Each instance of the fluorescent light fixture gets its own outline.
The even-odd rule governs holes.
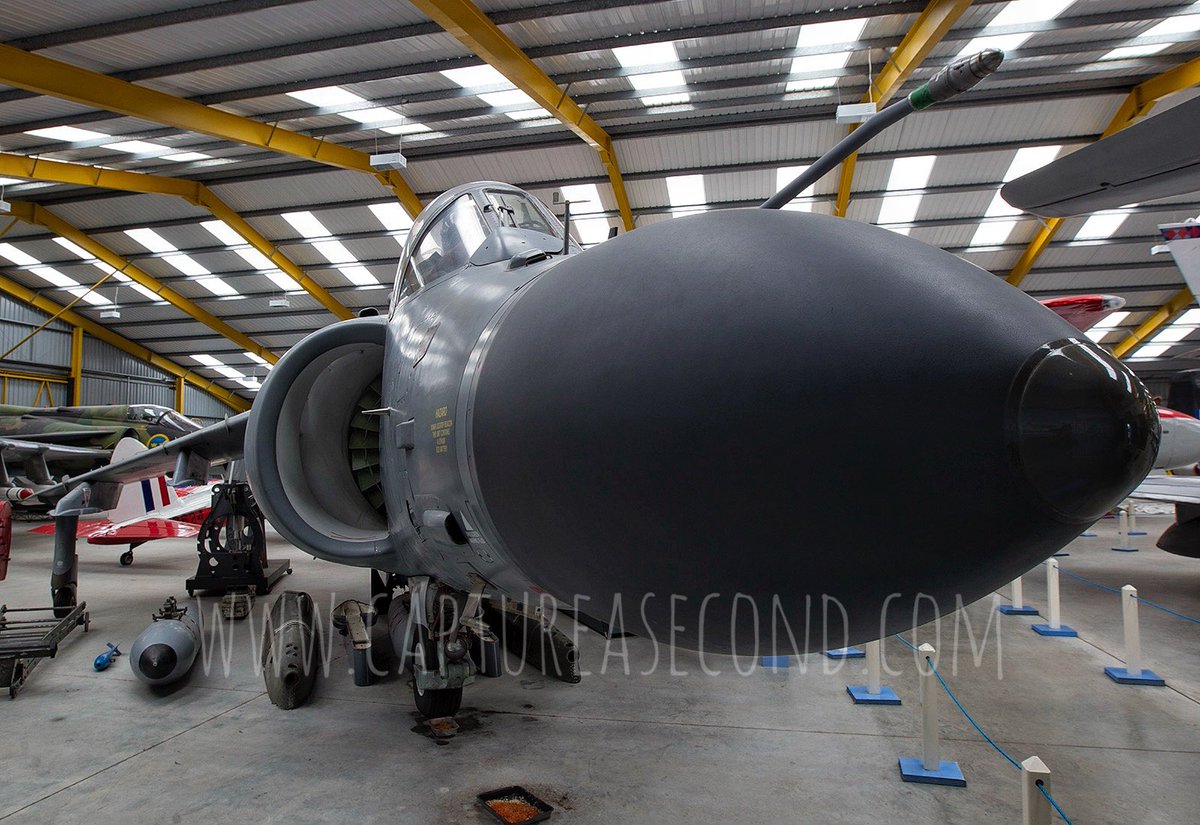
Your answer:
[[[203,153],[193,152],[182,152],[163,156],[161,159],[174,162],[191,162],[212,159],[212,156]]]
[[[223,364],[218,359],[208,354],[199,354],[190,356],[193,360],[202,365],[212,367],[220,366]]]
[[[665,179],[668,191],[669,204],[673,207],[702,207],[706,202],[706,193],[703,175],[685,175],[681,176],[670,176]],[[697,211],[692,208],[685,211]]]
[[[26,266],[39,264],[40,261],[17,248],[10,243],[0,243],[0,255],[8,259],[13,265]]]
[[[510,87],[513,85],[500,72],[490,65],[480,65],[441,71],[442,75],[456,84],[467,89],[501,85]]]
[[[177,251],[177,247],[167,241],[152,229],[147,228],[127,229],[124,233],[151,252],[160,253]]]
[[[104,148],[132,154],[152,154],[162,152],[166,147],[151,142],[138,140],[129,140],[105,144],[102,145]]]
[[[781,167],[776,170],[776,184],[775,191],[778,191],[808,169],[809,165]],[[810,197],[816,187],[814,183],[801,192],[796,198],[781,208],[785,210],[794,211],[811,212],[814,204],[810,201],[801,201],[797,198]]]
[[[357,286],[362,286],[377,285],[380,283],[377,278],[370,273],[365,267],[360,264],[356,264],[338,266],[337,268],[348,281]]]
[[[392,201],[383,203],[367,205],[377,220],[389,231],[406,231],[412,228],[413,220],[398,202]]]
[[[1156,358],[1164,354],[1173,345],[1169,344],[1145,344],[1135,351],[1130,360],[1134,360]]]
[[[981,35],[968,42],[959,52],[959,56],[971,55],[987,48],[996,48],[1006,51],[1017,49],[1036,32],[988,35],[988,29],[1048,21],[1054,19],[1076,0],[1012,0],[991,20]]]
[[[318,107],[326,107],[351,104],[363,102],[363,98],[356,94],[335,86],[330,86],[291,92],[286,95]]]
[[[282,218],[306,239],[326,237],[332,235],[320,221],[309,211],[283,213]]]
[[[106,134],[70,126],[57,126],[26,131],[25,134],[52,140],[75,143],[107,139],[113,137]]]
[[[648,44],[619,47],[612,49],[614,55],[623,68],[638,68],[679,62],[674,42],[662,42]],[[686,80],[681,69],[670,70],[631,75],[626,77],[635,90],[639,91],[686,86]],[[690,96],[684,92],[670,94],[641,96],[640,101],[646,106],[671,105],[690,102]]]
[[[1075,236],[1075,240],[1091,240],[1106,239],[1112,236],[1120,227],[1128,217],[1128,213],[1122,212],[1102,212],[1094,214],[1087,219]]]

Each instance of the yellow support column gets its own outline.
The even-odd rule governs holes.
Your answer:
[[[860,101],[863,103],[874,102],[881,108],[893,97],[971,4],[972,0],[931,0],[916,20],[872,83],[870,88]],[[857,152],[846,158],[842,163],[835,203],[835,216],[844,217],[850,200]]]
[[[83,332],[81,327],[77,326],[72,329],[70,369],[71,388],[70,396],[72,405],[79,406],[83,404],[82,395]]]
[[[612,140],[606,131],[579,107],[576,103],[476,6],[468,0],[409,0],[417,7],[477,56],[496,70],[598,152],[609,178],[625,229],[630,232],[634,227],[632,212],[613,148]]]
[[[182,414],[186,414],[185,409],[185,382],[183,377],[176,377],[175,384],[175,410]]]

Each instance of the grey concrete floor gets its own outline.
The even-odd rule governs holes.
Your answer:
[[[854,707],[843,688],[863,680],[860,662],[841,666],[814,655],[786,670],[738,675],[728,659],[708,657],[719,676],[702,675],[695,654],[677,653],[673,677],[666,662],[644,677],[655,656],[648,640],[629,640],[630,677],[617,660],[571,687],[530,672],[486,680],[468,688],[458,737],[439,745],[418,731],[407,684],[395,675],[368,687],[354,687],[340,646],[308,706],[289,712],[272,706],[253,667],[259,624],[210,622],[209,632],[227,631],[228,666],[219,654],[174,689],[156,693],[135,680],[125,659],[99,674],[90,665],[108,640],[127,648],[166,595],[184,596],[183,581],[196,567],[191,542],[175,541],[140,547],[134,567],[121,569],[112,550],[81,547],[81,590],[92,614],[92,632],[72,635],[56,658],[42,665],[17,700],[0,699],[0,820],[13,823],[225,821],[236,817],[265,822],[396,821],[408,823],[482,823],[488,821],[474,804],[475,793],[520,783],[555,805],[560,823],[658,822],[947,823],[1020,821],[1019,774],[974,731],[943,694],[939,697],[945,758],[959,761],[969,785],[964,789],[901,784],[896,758],[920,755],[917,685],[913,654],[893,639],[885,647],[888,663],[902,672],[887,680],[904,699],[902,707]],[[941,670],[967,709],[1018,760],[1035,753],[1052,769],[1054,793],[1075,823],[1200,823],[1200,626],[1143,607],[1141,621],[1147,664],[1168,679],[1168,688],[1121,687],[1101,673],[1122,654],[1119,597],[1063,577],[1064,621],[1080,630],[1080,639],[1044,639],[1028,630],[1035,618],[1005,617],[993,628],[976,667],[965,625],[948,618],[915,634],[939,648]],[[1133,555],[1111,552],[1113,522],[1101,522],[1099,538],[1076,540],[1061,567],[1108,585],[1136,584],[1144,597],[1200,617],[1200,561],[1170,556],[1153,548],[1153,539],[1170,521],[1162,517],[1139,520],[1150,532]],[[343,598],[366,597],[366,573],[309,559],[275,537],[271,555],[291,557],[296,572],[281,586],[309,591],[324,611]],[[11,605],[46,604],[50,541],[17,528],[15,556],[0,599]],[[584,669],[600,669],[603,641],[587,633],[581,636]],[[990,599],[965,610],[977,639],[993,613]],[[1026,602],[1045,608],[1043,568],[1026,578]]]

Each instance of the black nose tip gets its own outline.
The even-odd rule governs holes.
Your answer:
[[[177,662],[177,656],[174,649],[167,644],[159,643],[148,646],[143,650],[138,660],[139,667],[144,675],[151,680],[157,680],[165,678],[175,669]]]
[[[1157,453],[1160,435],[1158,416],[1149,393],[1129,369],[1091,342],[1064,339],[1044,346],[1025,363],[1014,382],[1009,411],[1010,445],[1018,471],[1059,519],[1084,523],[1100,517],[1124,498],[1150,471]]]

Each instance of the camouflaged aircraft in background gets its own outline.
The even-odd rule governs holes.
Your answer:
[[[73,475],[103,466],[110,459],[113,447],[123,438],[130,436],[148,447],[159,446],[178,437],[200,429],[200,425],[172,409],[155,405],[108,405],[43,408],[0,404],[0,496],[29,509],[43,505],[36,497],[37,489],[54,483],[66,475]]]

